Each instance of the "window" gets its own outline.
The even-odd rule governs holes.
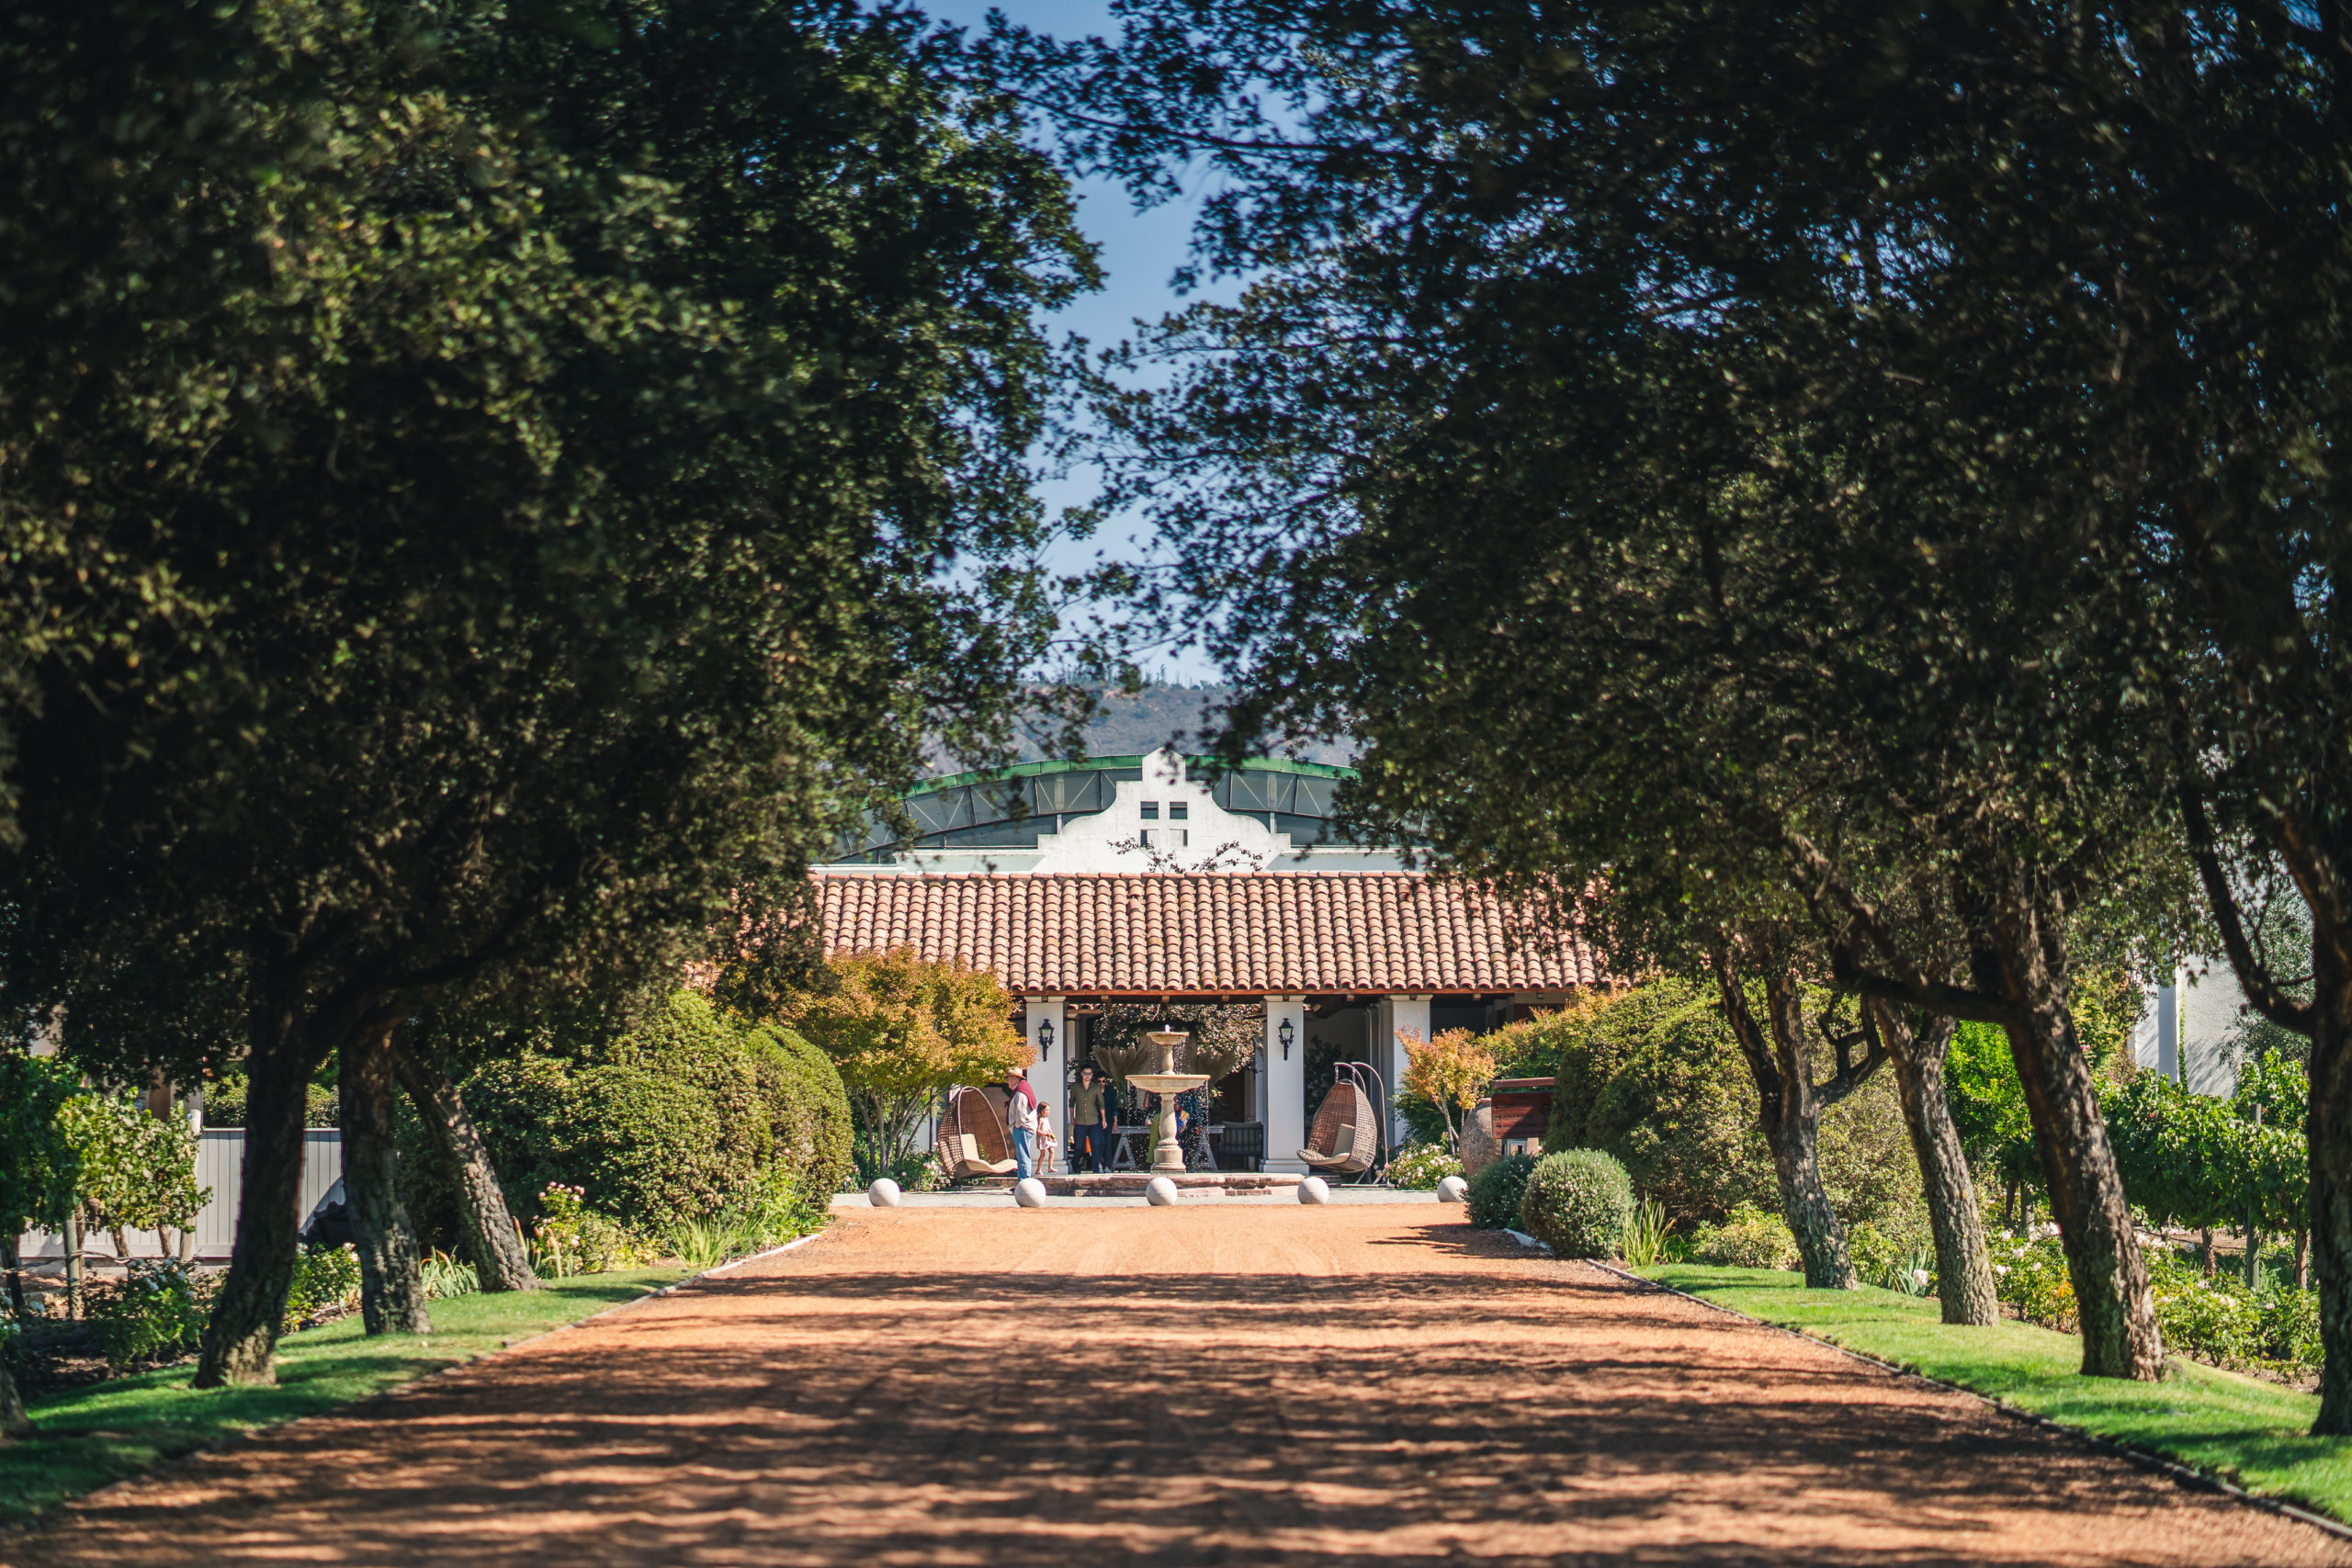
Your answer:
[[[1181,821],[1188,818],[1188,802],[1170,802],[1169,807],[1170,819]]]
[[[1157,820],[1159,817],[1159,806],[1157,802],[1148,801],[1141,803],[1140,810],[1142,820]]]

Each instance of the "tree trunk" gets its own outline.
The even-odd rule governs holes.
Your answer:
[[[1802,991],[1789,976],[1776,975],[1766,981],[1769,1031],[1758,1025],[1727,948],[1717,950],[1713,961],[1725,1017],[1748,1065],[1759,1096],[1759,1119],[1775,1166],[1784,1217],[1795,1239],[1808,1288],[1853,1289],[1857,1281],[1841,1228],[1821,1181],[1817,1156],[1818,1105],[1803,1044]]]
[[[1808,1288],[1850,1290],[1859,1284],[1844,1235],[1821,1179],[1817,1150],[1820,1105],[1813,1088],[1810,1065],[1804,1048],[1803,992],[1789,977],[1775,976],[1767,982],[1767,1010],[1781,1087],[1776,1128],[1767,1122],[1768,1143],[1773,1155],[1785,1216],[1796,1240]]]
[[[0,1269],[5,1269],[8,1296],[12,1314],[21,1318],[27,1309],[23,1286],[21,1258],[16,1239],[12,1237],[0,1244]]]
[[[2217,1266],[2214,1234],[2210,1226],[2200,1230],[2199,1251],[2201,1272],[2203,1277],[2210,1280],[2215,1276]]]
[[[1952,1020],[1938,1017],[1916,1035],[1890,1003],[1870,1002],[1877,1028],[1887,1044],[1931,1220],[1938,1263],[1938,1290],[1943,1323],[1983,1327],[1999,1323],[1999,1305],[1972,1176],[1959,1135],[1951,1117],[1944,1078],[1945,1059],[1953,1032]]]
[[[254,1053],[249,1069],[250,1090],[240,1183],[241,1205],[229,1269],[201,1338],[194,1387],[274,1384],[273,1354],[292,1280],[298,1250],[300,1182],[304,1153],[307,1086],[311,1064],[290,1040],[282,1038]]]
[[[2352,968],[2337,943],[2352,940],[2352,933],[2325,929],[2315,909],[2312,948],[2313,1020],[2307,1120],[2312,1269],[2317,1280],[2323,1357],[2320,1412],[2312,1428],[2315,1435],[2352,1435]]]
[[[65,1275],[68,1317],[78,1320],[84,1316],[85,1303],[86,1264],[84,1256],[85,1234],[79,1201],[68,1207],[63,1237],[65,1251]]]
[[[371,1025],[347,1037],[343,1044],[340,1086],[344,1180],[361,1270],[363,1325],[369,1337],[385,1333],[423,1334],[431,1330],[421,1271],[421,1247],[399,1193],[394,1114],[396,1079],[390,1040],[392,1023]]]
[[[2016,1010],[2007,1031],[2028,1104],[2041,1162],[2076,1298],[2086,1375],[2152,1381],[2163,1376],[2164,1355],[2145,1268],[2098,1104],[2090,1066],[2075,1031],[2065,997],[2063,944],[2053,926],[2019,898],[1996,937],[2002,993]]]
[[[0,1439],[23,1435],[31,1428],[31,1423],[25,1404],[4,1355],[0,1355]]]
[[[2311,1288],[2310,1228],[2306,1225],[2297,1229],[2294,1234],[2294,1263],[2296,1290],[2307,1291]]]
[[[423,1058],[393,1043],[392,1060],[420,1117],[456,1179],[471,1255],[481,1290],[487,1292],[538,1289],[540,1285],[518,1226],[510,1211],[482,1139],[466,1110],[458,1086],[439,1063]]]

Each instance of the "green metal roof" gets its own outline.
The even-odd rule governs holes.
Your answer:
[[[1052,760],[1010,764],[995,769],[974,770],[924,780],[907,792],[908,796],[988,782],[1055,773],[1140,768],[1148,753],[1094,757],[1080,761]],[[1182,754],[1188,770],[1197,767],[1211,772],[1270,772],[1337,779],[1355,779],[1357,771],[1343,766],[1268,758],[1251,758],[1229,769],[1205,754]]]

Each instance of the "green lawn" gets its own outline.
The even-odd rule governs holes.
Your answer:
[[[538,1292],[453,1297],[430,1303],[435,1332],[424,1337],[365,1337],[356,1316],[288,1337],[279,1344],[278,1382],[273,1387],[193,1391],[189,1364],[122,1378],[40,1402],[30,1411],[39,1430],[20,1441],[0,1444],[0,1519],[18,1519],[68,1498],[246,1430],[300,1417],[386,1391],[500,1348],[503,1341],[531,1336],[639,1297],[692,1272],[684,1268],[668,1268],[582,1277],[552,1282]]]
[[[2317,1397],[2177,1359],[2162,1382],[2140,1383],[2080,1376],[2080,1341],[2074,1337],[2009,1322],[1985,1329],[1942,1325],[1935,1303],[1870,1288],[1850,1292],[1806,1292],[1798,1273],[1668,1264],[1638,1272],[1738,1312],[1986,1395],[2019,1409],[2176,1461],[2256,1493],[2352,1520],[2352,1439],[2309,1437]]]

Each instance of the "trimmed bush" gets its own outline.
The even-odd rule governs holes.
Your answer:
[[[708,1215],[758,1182],[775,1149],[772,1108],[741,1031],[695,993],[681,991],[642,1025],[577,1057],[535,1055],[484,1064],[461,1085],[468,1107],[484,1139],[512,1209],[526,1219],[545,1213],[540,1197],[551,1185],[579,1190],[587,1207],[636,1232],[655,1233]]]
[[[1471,1180],[1467,1196],[1470,1224],[1478,1228],[1499,1229],[1511,1227],[1517,1221],[1522,1190],[1537,1161],[1526,1155],[1508,1155],[1495,1160]]]
[[[460,1084],[467,1107],[481,1132],[512,1209],[526,1223],[548,1217],[542,1197],[551,1188],[577,1190],[583,1206],[637,1235],[661,1235],[720,1213],[825,1203],[851,1176],[851,1117],[841,1077],[828,1057],[789,1030],[745,1024],[695,992],[681,990],[628,1032],[572,1051],[542,1050],[482,1064]],[[401,1104],[402,1194],[428,1245],[460,1249],[464,1243],[454,1183],[410,1107]]]
[[[791,1029],[756,1025],[744,1028],[743,1037],[770,1119],[774,1162],[787,1167],[800,1193],[819,1204],[852,1184],[854,1174],[853,1114],[841,1074],[826,1055]]]
[[[1623,1163],[1602,1151],[1579,1147],[1548,1155],[1535,1163],[1525,1182],[1520,1203],[1520,1228],[1566,1258],[1605,1258],[1616,1255],[1634,1209],[1634,1185]]]
[[[1693,1250],[1698,1261],[1719,1267],[1784,1269],[1795,1267],[1799,1257],[1792,1233],[1781,1216],[1751,1205],[1736,1207],[1724,1225],[1704,1229],[1695,1236]]]

